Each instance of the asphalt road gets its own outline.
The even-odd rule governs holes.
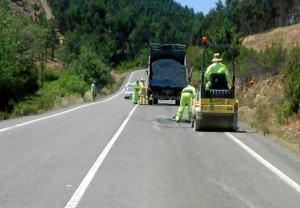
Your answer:
[[[171,118],[176,112],[178,106],[166,103],[150,106],[133,105],[131,101],[123,99],[123,90],[93,103],[88,103],[52,111],[38,115],[19,118],[0,122],[0,207],[7,208],[76,208],[98,208],[102,207],[121,208],[228,208],[300,208],[300,156],[240,124],[240,131],[232,133],[224,132],[195,132],[188,123],[176,123]],[[139,71],[128,78],[132,82],[144,75],[144,71]],[[183,118],[187,117],[186,111]]]

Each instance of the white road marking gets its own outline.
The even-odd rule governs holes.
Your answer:
[[[77,110],[88,106],[97,104],[101,103],[106,102],[116,97],[124,91],[124,89],[117,94],[105,100],[100,101],[87,104],[71,109],[63,112],[59,113],[44,117],[37,119],[36,119],[26,122],[12,126],[1,129],[0,128],[0,133],[19,127],[27,125],[40,121],[55,117],[72,112]]]
[[[246,204],[248,207],[253,208],[258,208],[250,201],[249,201],[236,190],[233,187],[227,186],[224,184],[213,181],[211,182],[213,182],[221,187],[226,191],[229,193],[234,195],[238,199],[242,202]]]
[[[135,105],[135,106],[131,111],[118,130],[115,134],[111,139],[97,159],[94,164],[89,171],[69,201],[65,207],[66,208],[76,208],[81,199],[88,187],[90,183],[93,179],[100,166],[110,150],[118,138],[124,128],[131,117],[133,113],[138,106],[139,105]]]
[[[36,119],[26,122],[18,124],[8,127],[0,129],[0,133],[10,130],[14,129],[15,128],[27,125],[44,120],[59,116],[69,113],[73,111],[75,111],[82,108],[97,104],[106,102],[111,100],[118,96],[122,93],[123,93],[125,89],[122,89],[120,92],[113,96],[107,99],[91,103],[80,106],[63,112],[59,113],[44,117],[37,119]],[[132,77],[137,71],[134,71],[130,76],[128,80],[128,82],[130,81]]]
[[[246,145],[231,134],[228,132],[224,133],[232,140],[236,143],[246,151],[257,160],[266,167],[272,172],[276,175],[282,180],[294,189],[299,193],[300,193],[300,185],[290,178],[285,174],[270,163],[259,155],[259,154],[254,151]]]
[[[135,106],[128,115],[118,130],[115,134],[111,139],[97,159],[75,192],[65,207],[66,208],[73,208],[77,207],[77,206],[89,185],[108,153],[118,138],[124,128],[131,117],[133,113],[138,106],[139,105],[135,105]],[[0,129],[0,133],[19,127],[31,124],[40,121],[44,120],[65,114],[85,107],[109,101],[118,96],[125,91],[124,90],[124,89],[115,95],[105,100],[87,104],[59,113],[33,120],[19,124],[4,128]],[[134,71],[130,76],[127,83],[131,80],[132,76],[138,71]],[[71,187],[73,185],[67,185],[67,187]]]

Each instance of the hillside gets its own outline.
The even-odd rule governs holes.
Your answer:
[[[17,14],[19,14],[17,13],[24,14],[30,18],[33,19],[35,19],[37,13],[44,12],[40,9],[42,8],[38,5],[40,5],[40,1],[39,0],[35,0],[19,1],[15,0],[17,1],[9,1],[10,8],[12,9],[13,13]],[[34,6],[37,5],[37,7]]]
[[[9,5],[13,12],[16,14],[20,13],[25,15],[32,19],[34,19],[39,15],[45,15],[45,18],[48,20],[52,19],[53,17],[51,9],[48,4],[47,0],[28,0],[24,1],[16,0],[11,0],[10,2],[9,0]]]
[[[284,85],[283,87],[284,78],[278,75],[277,76],[268,78],[264,80],[257,80],[253,79],[248,81],[244,86],[240,86],[240,99],[244,99],[248,105],[240,106],[240,120],[248,124],[254,128],[257,124],[255,120],[262,114],[268,115],[268,122],[266,122],[266,126],[260,126],[260,130],[266,128],[268,136],[298,152],[300,152],[300,121],[299,116],[292,116],[283,124],[279,124],[275,121],[277,116],[274,113],[274,109],[270,109],[270,105],[280,99],[284,99]],[[264,50],[267,46],[272,44],[272,42],[282,42],[285,47],[293,46],[300,43],[300,24],[290,26],[277,28],[270,31],[249,36],[244,39],[242,45],[248,48],[251,48],[259,52]]]
[[[244,46],[248,48],[252,48],[257,51],[263,50],[269,45],[273,42],[281,42],[286,46],[292,46],[296,44],[300,44],[300,23],[291,26],[281,27],[272,30],[268,32],[252,35],[245,38],[242,43],[243,45]]]

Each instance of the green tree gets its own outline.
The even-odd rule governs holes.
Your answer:
[[[104,86],[110,82],[110,69],[103,62],[98,56],[95,52],[91,51],[89,47],[85,46],[81,47],[81,52],[78,59],[73,60],[70,64],[68,68],[66,73],[80,76],[86,83],[90,83],[94,80],[96,80],[99,85],[100,88],[104,87]]]
[[[0,92],[1,96],[0,111],[8,111],[12,110],[14,103],[18,102],[28,96],[36,92],[39,88],[38,81],[39,80],[38,67],[35,62],[39,59],[39,55],[44,46],[45,38],[44,40],[45,31],[40,27],[38,25],[30,24],[27,19],[20,16],[14,16],[0,8]]]

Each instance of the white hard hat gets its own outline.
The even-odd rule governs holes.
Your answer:
[[[141,81],[144,81],[143,77],[142,76]]]

